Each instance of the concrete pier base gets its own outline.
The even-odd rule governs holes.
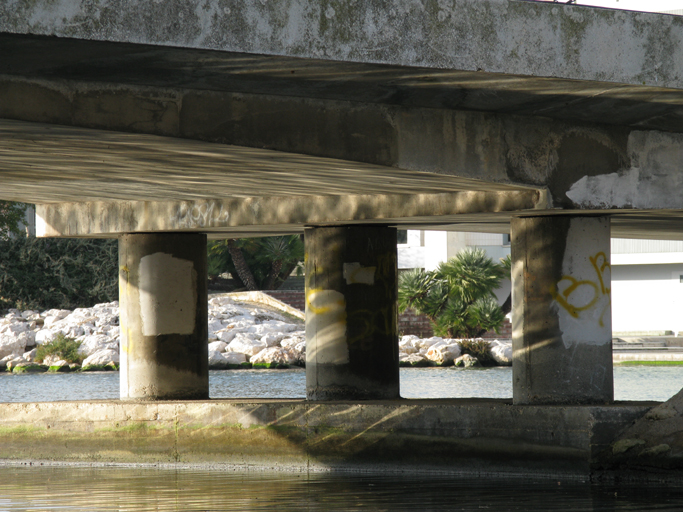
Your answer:
[[[608,216],[596,217],[538,217],[513,219],[511,225],[512,244],[513,314],[513,399],[515,404],[597,404],[613,402],[613,383],[611,333],[610,223]]]
[[[208,381],[207,310],[207,267],[206,236],[201,234],[127,234],[119,238],[119,286],[121,335],[120,399],[207,399],[209,392]]]
[[[328,227],[307,229],[305,233],[306,257],[306,377],[307,397],[311,400],[357,400],[398,398],[399,391],[396,228],[357,225],[357,227]]]

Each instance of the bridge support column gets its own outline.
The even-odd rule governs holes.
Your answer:
[[[608,217],[570,217],[549,216],[513,219],[511,224],[513,299],[513,403],[518,404],[595,404],[613,401],[613,383],[611,330],[610,223]]]
[[[162,233],[157,234],[129,234],[119,237],[119,281],[121,337],[120,399],[208,399],[207,290],[207,269],[206,234]]]
[[[306,259],[306,376],[307,398],[311,400],[343,400],[390,399],[399,397],[397,286],[397,237],[395,228],[368,226],[324,227],[307,229],[305,233]]]

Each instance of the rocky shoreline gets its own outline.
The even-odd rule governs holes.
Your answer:
[[[13,309],[0,319],[0,370],[18,373],[118,370],[120,333],[117,301],[73,310],[20,311]],[[209,299],[208,322],[208,348],[209,368],[213,370],[252,368],[284,368],[305,366],[305,333],[303,321],[252,303],[234,301],[231,297],[220,296]],[[400,365],[409,367],[448,366],[510,365],[512,358],[511,340],[471,340],[445,339],[438,337],[425,338],[409,335],[400,337],[399,344]],[[45,357],[41,362],[36,360],[37,347],[56,340],[60,334],[81,343],[77,353],[84,358],[81,365],[68,362],[54,355]],[[472,347],[480,351],[480,361],[474,356]]]

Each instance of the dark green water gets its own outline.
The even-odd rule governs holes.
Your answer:
[[[594,485],[584,483],[557,481],[535,481],[528,479],[499,480],[490,478],[466,479],[439,476],[371,475],[240,472],[160,469],[45,467],[0,467],[0,511],[129,511],[133,512],[202,511],[353,511],[362,510],[385,511],[611,511],[683,511],[683,488],[663,485],[635,486]]]

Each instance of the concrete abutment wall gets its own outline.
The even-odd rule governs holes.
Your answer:
[[[173,401],[132,403],[124,401],[64,402],[24,404],[0,403],[0,460],[11,461],[34,460],[78,462],[92,464],[123,463],[227,465],[243,469],[256,468],[311,470],[336,468],[401,472],[422,470],[474,474],[535,474],[544,478],[560,475],[584,478],[589,474],[593,458],[610,446],[615,434],[645,414],[654,404],[623,404],[611,406],[511,406],[507,400],[392,400],[357,403],[343,401],[317,403],[301,400],[214,400],[187,402]]]

